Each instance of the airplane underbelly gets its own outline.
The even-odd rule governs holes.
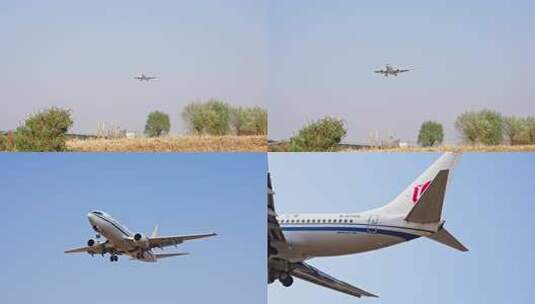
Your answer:
[[[289,243],[304,255],[311,257],[331,256],[353,254],[377,249],[397,244],[405,241],[403,238],[395,236],[364,232],[347,232],[325,231],[316,231],[312,232],[292,232],[285,235]]]
[[[99,226],[99,231],[100,229],[102,235],[112,244],[116,247],[121,249],[124,251],[128,251],[133,249],[124,241],[125,235],[111,224],[104,222],[106,223],[101,223]]]

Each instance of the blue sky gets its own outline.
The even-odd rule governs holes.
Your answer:
[[[533,200],[533,181],[535,177],[535,154],[509,153],[463,154],[448,190],[443,213],[448,230],[471,250],[465,254],[427,239],[417,239],[407,243],[373,252],[339,257],[311,259],[311,264],[332,275],[378,295],[380,299],[363,299],[357,301],[364,303],[454,303],[459,301],[469,303],[528,303],[531,299],[531,284],[533,272],[532,217],[535,211]],[[414,153],[338,153],[334,154],[310,153],[305,154],[271,153],[268,158],[273,179],[277,212],[358,212],[381,206],[389,202],[437,158],[440,154]],[[297,280],[289,290],[276,282],[268,287],[268,303],[355,303],[355,298]]]
[[[406,141],[415,142],[421,122],[432,119],[444,124],[446,142],[457,142],[458,135],[453,125],[455,118],[465,110],[477,110],[487,107],[500,111],[505,115],[535,115],[534,92],[531,88],[535,63],[534,54],[535,5],[534,1],[345,1],[341,0],[323,1],[291,1],[275,0],[269,2],[268,25],[268,52],[269,80],[268,95],[270,115],[269,134],[274,139],[287,138],[307,122],[330,115],[344,119],[349,130],[346,142],[369,143],[369,133],[377,130],[382,138],[395,137]],[[384,67],[387,63],[415,70],[392,79],[371,72]]]
[[[30,113],[53,105],[71,108],[75,119],[73,132],[94,133],[99,122],[116,125],[132,131],[142,131],[149,111],[160,110],[170,114],[173,133],[185,133],[180,114],[184,105],[194,101],[216,98],[237,105],[265,105],[265,6],[261,2],[250,0],[208,1],[105,1],[99,0],[88,2],[58,0],[44,1],[0,1],[0,38],[3,42],[0,51],[0,104],[4,105],[0,114],[0,130],[15,128]],[[142,72],[160,77],[156,81],[140,83],[131,78]]]
[[[266,196],[266,154],[203,154],[0,154],[3,215],[7,215],[0,223],[0,229],[3,233],[3,249],[0,253],[0,291],[3,303],[93,303],[97,302],[118,303],[175,303],[179,302],[202,303],[263,303],[266,293]],[[118,263],[110,263],[108,258],[78,254],[67,255],[62,252],[68,248],[83,246],[94,234],[88,223],[86,213],[94,209],[101,209],[110,213],[134,232],[150,233],[156,223],[160,225],[160,234],[185,234],[215,231],[220,235],[211,239],[186,242],[177,248],[169,247],[164,252],[191,252],[190,256],[170,258],[156,263],[140,263],[121,256]]]

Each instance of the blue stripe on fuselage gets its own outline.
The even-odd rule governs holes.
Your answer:
[[[381,229],[371,229],[360,227],[336,226],[325,226],[321,227],[315,226],[306,227],[302,226],[298,227],[291,227],[285,226],[281,227],[282,231],[322,231],[345,232],[361,232],[373,234],[380,234],[398,237],[402,238],[408,241],[417,238],[421,236],[404,232],[398,231],[389,230]]]

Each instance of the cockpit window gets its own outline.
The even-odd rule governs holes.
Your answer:
[[[94,211],[91,213],[99,215],[103,216],[101,215],[103,215],[102,212],[98,211]]]

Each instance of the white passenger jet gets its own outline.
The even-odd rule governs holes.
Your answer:
[[[359,213],[307,214],[292,214],[276,215],[274,205],[274,194],[269,173],[268,175],[268,284],[278,280],[286,287],[292,286],[294,277],[357,297],[365,296],[376,297],[375,295],[332,277],[305,262],[310,258],[354,254],[379,249],[412,240],[421,237],[426,237],[461,251],[468,250],[445,229],[442,217],[442,210],[448,178],[459,156],[458,154],[445,153],[392,201],[383,207]]]
[[[401,69],[392,67],[390,64],[386,64],[385,69],[377,70],[373,71],[376,73],[382,74],[386,77],[390,76],[388,75],[398,76],[399,73],[402,73],[410,71],[412,69]]]
[[[99,254],[103,256],[109,252],[111,262],[118,261],[118,255],[126,254],[133,259],[145,262],[155,262],[159,259],[176,256],[185,255],[189,253],[155,253],[151,250],[156,247],[162,249],[168,246],[175,246],[185,241],[215,236],[217,233],[185,235],[163,236],[158,236],[158,226],[155,227],[153,233],[148,237],[140,233],[133,234],[124,226],[108,214],[102,211],[91,211],[87,216],[92,227],[95,231],[97,240],[91,239],[87,241],[87,247],[78,248],[64,251],[67,253],[79,253],[84,252],[92,255]],[[103,242],[98,242],[102,234],[107,239]]]

